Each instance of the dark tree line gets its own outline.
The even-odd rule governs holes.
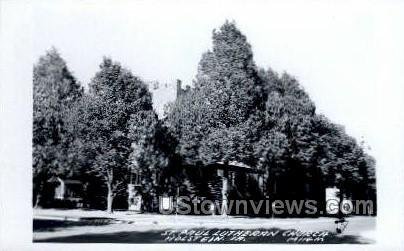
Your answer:
[[[307,198],[319,199],[324,198],[324,188],[330,186],[336,186],[346,195],[354,199],[375,199],[375,160],[364,151],[364,147],[353,138],[346,134],[344,128],[329,121],[325,116],[316,113],[316,106],[295,78],[286,73],[279,75],[271,69],[265,70],[254,65],[252,50],[245,37],[237,28],[234,23],[227,22],[218,30],[213,32],[213,48],[202,56],[193,88],[170,106],[167,114],[166,123],[178,142],[176,151],[181,158],[182,164],[203,165],[216,162],[238,161],[263,170],[266,174],[267,192],[273,197],[290,199]]]
[[[212,163],[236,161],[257,168],[265,173],[266,193],[279,198],[317,198],[322,195],[314,193],[328,186],[336,186],[346,195],[359,199],[375,199],[375,160],[365,152],[363,144],[346,134],[344,128],[333,123],[324,116],[316,113],[316,106],[295,78],[286,73],[280,75],[270,69],[261,69],[254,63],[252,50],[246,38],[233,23],[227,22],[212,33],[213,48],[202,55],[193,87],[178,97],[176,101],[168,105],[164,118],[160,120],[152,107],[152,97],[146,85],[129,71],[106,57],[85,91],[68,70],[66,64],[55,49],[48,51],[34,67],[33,177],[35,205],[40,205],[43,187],[52,176],[79,177],[85,182],[95,184],[103,191],[108,212],[112,210],[114,198],[120,193],[124,193],[132,172],[135,171],[142,176],[143,194],[155,196],[169,192],[180,183],[192,194],[202,193],[207,184],[202,180],[185,178],[181,169],[186,166],[204,166]]]

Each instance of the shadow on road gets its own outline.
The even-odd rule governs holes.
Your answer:
[[[61,229],[65,229],[70,227],[83,226],[98,226],[107,225],[113,223],[113,219],[109,218],[81,218],[80,221],[71,221],[39,219],[34,219],[33,222],[33,232],[53,232]]]
[[[185,238],[175,238],[177,235],[170,239],[167,239],[166,230],[150,231],[143,232],[137,231],[125,231],[112,233],[94,234],[84,234],[72,236],[51,238],[38,240],[34,240],[34,242],[68,243],[138,243],[198,243],[221,244],[243,244],[266,243],[301,244],[372,244],[371,240],[365,240],[359,236],[349,235],[340,235],[329,232],[327,236],[320,241],[317,241],[297,238],[292,240],[288,237],[283,235],[282,233],[296,230],[283,230],[276,228],[269,229],[255,229],[258,231],[267,231],[276,232],[280,233],[273,236],[250,236],[243,241],[236,241],[231,238],[225,238],[219,241],[209,241],[210,236],[206,237],[206,241],[196,240],[189,236]],[[206,231],[217,231],[218,229],[199,229],[187,229],[187,231],[197,231],[201,232]],[[231,229],[220,229],[222,231],[226,231]]]

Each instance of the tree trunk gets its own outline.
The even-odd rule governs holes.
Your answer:
[[[41,182],[38,189],[37,190],[36,196],[35,197],[35,201],[34,208],[39,208],[41,207],[42,199],[43,187],[43,183]]]
[[[228,176],[227,178],[228,173],[227,172],[227,167],[224,168],[226,168],[224,171],[223,169],[222,184],[222,206],[221,215],[225,216],[227,215],[228,205]]]
[[[112,213],[113,212],[112,207],[114,197],[113,195],[112,188],[111,184],[108,184],[108,188],[107,201],[107,211],[108,213]]]
[[[35,203],[34,208],[40,208],[41,198],[41,194],[38,192],[35,199]]]

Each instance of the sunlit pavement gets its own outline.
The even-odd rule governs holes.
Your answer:
[[[101,219],[108,220],[108,224],[86,225],[78,225],[72,224],[68,226],[61,225],[52,228],[39,230],[34,228],[34,241],[39,241],[53,238],[95,234],[110,234],[122,232],[145,232],[154,231],[190,229],[242,229],[247,230],[276,228],[285,230],[290,229],[295,229],[301,231],[328,231],[334,233],[336,232],[335,218],[324,217],[316,218],[289,218],[285,219],[273,218],[261,218],[226,216],[215,215],[209,216],[177,215],[145,214],[138,214],[125,211],[119,211],[109,214],[103,211],[69,210],[41,209],[36,209],[34,212],[34,220],[45,220],[61,222],[79,222],[90,219]],[[342,235],[347,235],[358,236],[361,238],[374,239],[376,221],[375,217],[356,216],[347,218],[348,224]]]

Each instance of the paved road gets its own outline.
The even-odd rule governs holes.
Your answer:
[[[335,232],[336,224],[334,223],[335,219],[323,217],[314,219],[301,218],[289,219],[256,218],[240,217],[167,215],[151,214],[130,214],[126,212],[116,212],[112,216],[100,211],[91,211],[69,210],[65,211],[53,210],[34,211],[34,241],[57,242],[108,242],[131,243],[200,242],[204,240],[200,235],[204,231],[205,236],[229,235],[223,240],[218,237],[217,243],[237,243],[235,235],[245,235],[244,242],[249,243],[259,242],[264,243],[283,243],[290,239],[292,234],[286,231],[298,231],[308,238],[301,240],[291,240],[301,243],[305,241],[318,238],[311,238],[311,233],[329,233],[318,243],[371,243],[374,236],[375,224],[375,217],[354,217],[348,218],[348,225],[345,231],[338,236]],[[273,236],[265,236],[266,232],[278,233]],[[237,231],[245,231],[238,234]]]

